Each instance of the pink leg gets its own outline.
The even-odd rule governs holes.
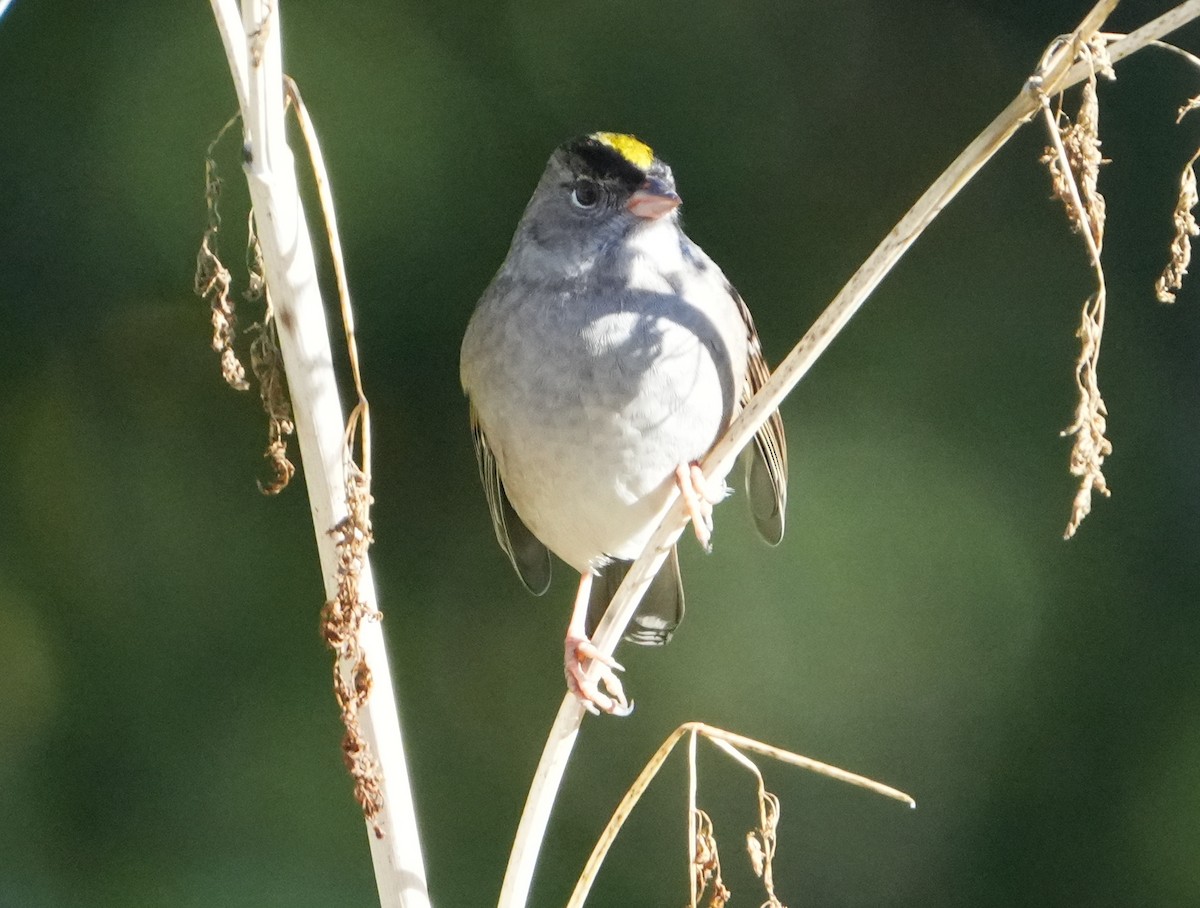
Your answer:
[[[582,574],[565,640],[564,670],[568,688],[593,715],[602,712],[624,717],[632,711],[632,705],[627,700],[615,671],[622,671],[623,667],[609,656],[604,656],[586,635],[586,619],[593,574],[589,571]],[[583,663],[587,659],[599,664],[599,674],[597,680],[588,679]]]
[[[679,487],[697,539],[706,551],[711,551],[711,538],[713,530],[713,505],[721,501],[728,492],[722,483],[720,489],[713,489],[699,465],[695,462],[688,464],[680,464],[675,471],[676,482]]]

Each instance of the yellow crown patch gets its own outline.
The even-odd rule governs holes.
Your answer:
[[[654,159],[654,154],[652,149],[642,141],[631,135],[608,132],[596,132],[592,137],[597,140],[612,148],[626,160],[640,170],[645,171],[649,169]]]

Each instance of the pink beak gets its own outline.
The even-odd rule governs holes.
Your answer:
[[[670,213],[679,207],[681,199],[675,191],[661,181],[651,177],[631,196],[626,206],[627,210],[638,217],[649,219],[658,219]]]

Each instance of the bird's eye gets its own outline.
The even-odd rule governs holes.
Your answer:
[[[588,180],[581,180],[575,184],[570,197],[573,204],[579,209],[591,209],[599,202],[601,193],[599,187],[594,183]]]

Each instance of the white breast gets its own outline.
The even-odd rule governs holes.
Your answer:
[[[668,230],[644,230],[628,262],[626,290],[584,306],[576,299],[562,299],[551,312],[512,300],[503,327],[477,343],[487,345],[487,353],[465,380],[501,473],[510,501],[530,530],[556,554],[579,571],[602,564],[607,557],[631,558],[639,554],[665,508],[677,466],[703,457],[735,410],[745,372],[744,328],[738,333],[739,314],[723,292],[724,279],[714,264],[703,279],[686,263],[674,225]]]

